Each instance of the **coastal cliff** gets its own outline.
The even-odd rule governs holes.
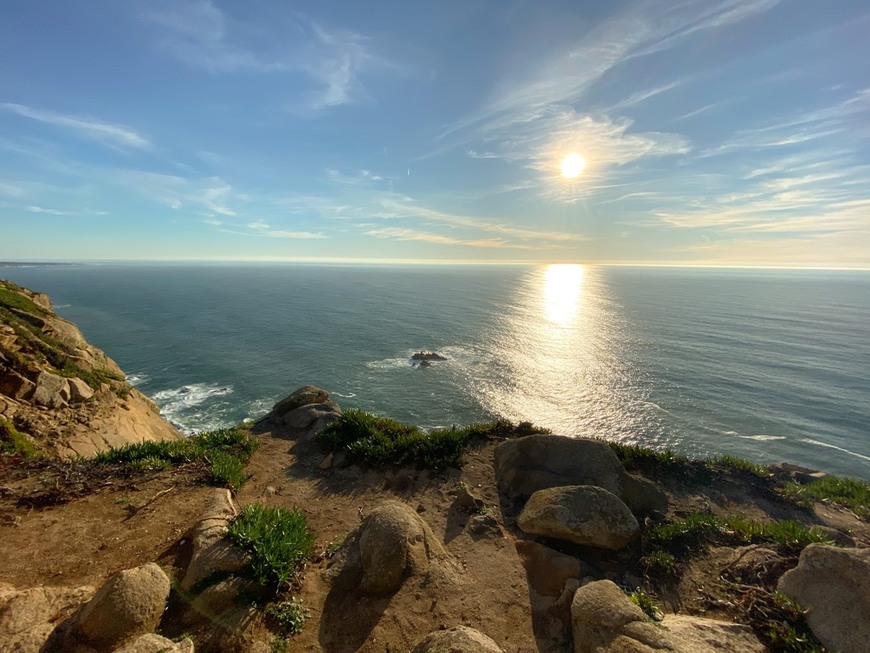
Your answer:
[[[6,281],[0,281],[0,416],[6,447],[23,446],[51,455],[92,457],[98,452],[136,442],[175,439],[182,437],[176,428],[160,416],[157,405],[125,381],[125,375],[114,361],[102,351],[88,343],[76,325],[54,314],[49,298]]]

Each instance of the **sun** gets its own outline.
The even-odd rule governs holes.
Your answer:
[[[580,175],[586,166],[586,161],[582,156],[575,152],[570,152],[563,160],[561,164],[561,173],[564,178],[569,179],[575,178]]]

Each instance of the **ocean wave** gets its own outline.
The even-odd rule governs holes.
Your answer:
[[[785,440],[786,436],[773,435],[763,434],[757,434],[755,435],[746,435],[738,436],[744,439],[748,439],[758,441],[768,441]]]
[[[391,369],[404,367],[408,367],[410,364],[410,353],[409,356],[404,358],[389,358],[373,361],[366,362],[366,367],[373,369]]]
[[[138,386],[148,381],[149,380],[149,376],[145,374],[130,374],[126,376],[126,382],[133,386]]]
[[[338,392],[332,392],[331,394],[334,396],[344,398],[354,398],[356,397],[356,393],[343,394]]]
[[[197,383],[160,391],[151,396],[159,406],[164,417],[184,431],[189,432],[219,428],[224,425],[225,419],[222,415],[223,411],[214,407],[198,410],[200,406],[218,398],[231,394],[233,390],[232,386],[223,386],[211,383]]]
[[[808,438],[804,438],[800,441],[807,443],[823,447],[834,449],[855,457],[868,461],[870,461],[870,456],[851,451],[842,447]]]

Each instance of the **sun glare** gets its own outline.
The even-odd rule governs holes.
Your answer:
[[[561,164],[561,172],[563,177],[569,179],[576,178],[583,171],[586,166],[586,160],[580,155],[573,151],[564,158]]]
[[[544,305],[546,317],[549,321],[566,327],[571,324],[577,312],[582,286],[584,269],[582,265],[574,264],[553,264],[548,266],[545,276],[544,293]]]

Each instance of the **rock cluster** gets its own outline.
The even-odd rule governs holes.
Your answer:
[[[324,429],[341,415],[341,410],[337,403],[330,400],[328,392],[314,386],[303,386],[279,401],[273,407],[270,416],[277,419],[290,429],[293,434],[309,439]]]

